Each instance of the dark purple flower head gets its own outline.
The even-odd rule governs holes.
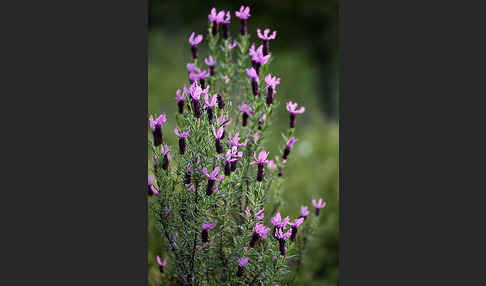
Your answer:
[[[189,40],[190,45],[193,46],[197,46],[203,39],[203,35],[200,34],[195,37],[194,38],[195,34],[194,32],[193,32],[190,37]]]
[[[213,171],[209,174],[206,167],[204,167],[202,171],[203,171],[204,175],[206,175],[210,180],[221,181],[223,178],[224,180],[224,175],[222,173],[218,178],[217,176],[220,170],[220,167],[218,166],[216,167],[215,167]]]
[[[270,29],[265,29],[263,33],[264,34],[262,34],[260,29],[257,29],[257,33],[259,38],[263,40],[272,40],[276,38],[276,35],[277,31],[275,31],[269,36],[268,34],[270,33]]]
[[[250,106],[243,102],[240,108],[240,112],[241,111],[246,114],[249,115],[253,116],[253,112]]]
[[[177,89],[176,93],[176,97],[175,99],[177,103],[185,101],[186,98],[185,97],[182,93],[180,89]]]
[[[212,22],[221,23],[224,17],[224,11],[219,11],[221,12],[217,13],[216,8],[212,8],[211,11],[212,12],[208,15],[208,19]]]
[[[271,87],[273,90],[274,93],[275,91],[275,89],[278,84],[280,84],[280,78],[274,77],[273,78],[271,74],[269,74],[265,77],[265,81],[267,85],[267,87]]]
[[[149,119],[150,121],[150,126],[152,130],[152,131],[156,131],[155,130],[158,125],[161,129],[163,125],[166,121],[166,113],[162,114],[155,120],[154,120],[152,115],[151,114]]]
[[[267,152],[264,150],[262,150],[259,154],[257,159],[256,154],[254,154],[255,160],[257,160],[250,163],[252,165],[258,164],[259,165],[265,164],[269,164],[267,163],[270,161],[266,160],[268,156],[269,152]]]
[[[184,132],[181,133],[177,127],[174,129],[174,133],[180,138],[186,138],[190,136],[190,127],[189,125],[188,131]]]
[[[206,65],[210,66],[214,66],[215,64],[215,62],[212,56],[207,57],[209,58],[205,58],[205,61]]]
[[[258,80],[258,78],[259,78],[257,73],[255,69],[253,67],[249,69],[246,69],[247,75],[252,79]]]
[[[238,45],[238,43],[235,39],[233,42],[233,43],[228,45],[228,49],[231,50]]]
[[[204,223],[202,224],[202,228],[203,230],[207,230],[207,231],[213,228],[217,225],[217,221],[212,222],[214,223],[208,224]]]
[[[248,258],[246,257],[240,257],[242,258],[238,259],[238,265],[242,267],[246,265],[248,262]]]
[[[300,114],[304,112],[305,112],[305,107],[302,106],[301,108],[297,109],[296,109],[298,105],[297,103],[292,103],[292,101],[288,101],[290,102],[287,102],[286,107],[287,111],[291,113],[292,114]]]
[[[158,266],[165,267],[167,263],[167,262],[166,258],[163,259],[165,260],[161,261],[161,257],[159,256],[156,257],[157,263],[160,265]]]
[[[159,194],[158,188],[153,185],[154,181],[154,177],[151,175],[149,176],[148,177],[148,181],[149,195],[151,195],[155,194],[155,195]]]
[[[205,105],[204,108],[213,108],[216,103],[217,98],[217,94],[212,94],[214,95],[210,96],[206,93],[204,96],[205,101]]]
[[[231,138],[231,134],[228,135],[229,140],[230,138],[230,143],[231,147],[233,147],[246,146],[248,139],[241,143],[239,143],[240,138],[239,136],[239,132],[238,132],[233,136],[235,137]]]
[[[321,209],[319,208],[324,208],[326,205],[325,201],[324,203],[321,197],[318,202],[314,199],[312,201],[313,206],[316,208]]]
[[[310,213],[307,206],[301,206],[301,216],[304,218]]]
[[[224,128],[222,125],[217,131],[216,131],[213,125],[212,130],[213,134],[216,139],[221,139],[223,134]]]
[[[253,228],[253,232],[262,238],[267,238],[267,234],[269,230],[270,232],[270,228],[269,228],[264,225],[260,223],[256,223],[256,224]]]
[[[242,5],[240,8],[240,10],[235,12],[235,16],[241,19],[247,20],[251,15],[250,14],[250,6],[246,7]]]

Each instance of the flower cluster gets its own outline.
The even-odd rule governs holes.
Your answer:
[[[280,151],[270,157],[270,146],[264,146],[267,131],[272,119],[272,109],[283,108],[278,105],[279,97],[275,97],[281,78],[269,71],[271,53],[269,42],[276,39],[277,31],[256,29],[260,43],[250,45],[247,22],[250,18],[250,7],[241,6],[233,15],[240,20],[240,35],[231,35],[230,30],[232,12],[225,10],[212,9],[208,15],[209,25],[208,33],[203,35],[192,32],[188,40],[193,61],[186,64],[189,85],[184,84],[176,92],[175,103],[177,107],[176,120],[170,121],[179,147],[179,153],[171,152],[170,140],[164,141],[163,130],[168,120],[166,114],[150,115],[149,121],[153,139],[149,142],[153,164],[153,175],[148,176],[148,203],[156,225],[164,238],[163,253],[168,259],[156,258],[163,279],[175,279],[178,285],[235,285],[250,278],[267,285],[272,283],[271,279],[283,277],[284,270],[268,274],[260,271],[271,257],[280,253],[282,259],[278,267],[289,267],[287,253],[293,249],[297,249],[302,236],[307,237],[311,224],[304,222],[310,213],[307,206],[302,206],[299,217],[282,217],[279,211],[281,196],[280,188],[284,185],[283,169],[297,140],[294,134],[296,115],[306,110],[290,100],[285,106],[290,114],[290,127],[281,143]],[[209,43],[209,53],[200,61],[198,48],[203,41]],[[325,203],[320,199],[312,201],[318,216]],[[267,217],[264,206],[268,203],[273,204],[272,211],[267,208]],[[298,229],[303,227],[304,231],[297,236]],[[267,226],[269,219],[274,230]],[[258,255],[268,259],[257,259]]]

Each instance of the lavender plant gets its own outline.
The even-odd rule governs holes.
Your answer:
[[[194,32],[188,37],[193,61],[187,64],[188,84],[175,92],[178,111],[175,115],[176,127],[173,131],[179,140],[179,152],[171,152],[171,147],[164,144],[163,133],[164,123],[168,120],[166,115],[150,116],[150,127],[154,136],[149,141],[149,147],[153,153],[153,174],[148,177],[148,201],[150,213],[155,219],[157,229],[164,238],[163,245],[164,252],[156,257],[162,279],[171,285],[270,285],[292,283],[300,263],[308,238],[316,224],[316,220],[306,221],[310,213],[307,206],[302,206],[300,216],[292,219],[287,215],[283,220],[278,208],[282,205],[281,195],[284,179],[283,170],[295,142],[296,114],[304,113],[305,107],[297,108],[297,103],[288,102],[286,107],[290,115],[290,127],[283,136],[281,150],[274,160],[269,160],[269,153],[264,148],[266,135],[270,130],[273,110],[279,107],[279,99],[276,92],[281,79],[269,73],[269,66],[272,60],[269,42],[276,39],[276,31],[258,29],[257,33],[262,42],[260,46],[250,45],[247,22],[250,17],[250,8],[242,6],[234,15],[241,21],[240,35],[232,38],[229,27],[231,18],[231,11],[218,11],[214,7],[209,14],[209,29],[206,37],[209,44],[209,55],[201,62],[198,47],[205,39],[202,34],[196,36]],[[320,199],[313,201],[316,217],[325,203]],[[259,87],[266,83],[266,96],[262,96]],[[264,206],[270,206],[270,211],[266,213]]]

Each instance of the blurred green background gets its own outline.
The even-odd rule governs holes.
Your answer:
[[[281,210],[282,214],[298,217],[301,205],[308,205],[312,210],[311,199],[321,197],[328,203],[319,216],[320,225],[310,243],[295,285],[337,285],[339,274],[338,258],[339,250],[339,163],[339,140],[338,114],[339,90],[338,0],[281,1],[277,0],[241,1],[203,1],[185,0],[173,1],[149,0],[148,77],[148,109],[150,114],[168,113],[168,124],[165,139],[173,147],[178,143],[173,133],[176,105],[174,99],[176,90],[188,82],[186,65],[191,59],[190,50],[187,40],[191,32],[206,33],[208,26],[208,15],[212,7],[232,11],[231,35],[237,35],[240,21],[233,14],[243,4],[251,6],[248,31],[251,35],[251,42],[261,44],[256,34],[256,28],[269,28],[278,30],[276,40],[271,41],[272,62],[270,70],[281,78],[281,83],[276,90],[280,103],[273,117],[274,122],[267,146],[273,158],[282,142],[281,134],[288,126],[288,114],[283,103],[291,100],[305,106],[307,112],[297,117],[296,136],[299,140],[290,156],[285,172],[287,181],[284,187],[284,197],[287,203]],[[161,285],[154,256],[161,252],[158,234],[149,221],[149,286]],[[207,44],[204,40],[200,49],[200,58],[208,57]]]

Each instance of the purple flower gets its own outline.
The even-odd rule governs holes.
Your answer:
[[[207,94],[209,90],[209,86],[208,86],[204,89],[203,89],[195,82],[190,86],[189,90],[185,89],[186,93],[190,94],[192,101],[192,106],[194,113],[195,118],[200,118],[201,114],[200,103],[200,98],[201,94]]]
[[[250,163],[251,165],[260,164],[268,164],[268,160],[266,160],[269,153],[264,150],[260,151],[257,159],[256,154],[254,156],[256,161],[254,161]]]
[[[261,220],[264,219],[264,208],[263,208],[260,210],[256,213],[255,212],[255,217],[257,220]]]
[[[250,13],[250,7],[246,7],[246,8],[242,5],[240,8],[240,10],[235,12],[235,16],[241,19],[241,23],[240,32],[243,36],[247,34],[247,19],[251,16]]]
[[[166,170],[167,172],[169,163],[172,159],[169,152],[170,152],[170,146],[165,145],[161,145],[161,155],[163,156],[162,169]]]
[[[177,126],[174,130],[174,133],[180,138],[186,138],[190,136],[190,125],[188,128],[188,131],[182,132],[180,132],[178,127]]]
[[[270,228],[269,228],[264,225],[260,223],[256,223],[256,224],[253,229],[254,233],[255,233],[262,238],[267,238],[267,234],[269,230],[270,232]]]
[[[209,178],[206,191],[206,195],[210,196],[213,192],[215,181],[222,181],[220,180],[224,179],[224,174],[221,174],[218,178],[217,176],[220,170],[220,167],[218,166],[214,168],[214,170],[209,174],[208,174],[206,166],[204,169],[203,167],[203,173]]]
[[[240,10],[235,12],[235,16],[241,19],[247,20],[251,15],[250,14],[250,6],[246,7],[242,5],[240,8]]]
[[[248,259],[247,257],[243,257],[239,259],[238,260],[238,264],[239,266],[243,266],[247,264],[248,263]]]
[[[209,230],[213,228],[217,225],[217,221],[212,222],[214,223],[209,224],[203,223],[202,225],[202,229],[205,230]]]
[[[233,42],[233,43],[228,45],[228,49],[231,50],[238,45],[238,43],[235,39]]]
[[[257,176],[257,180],[258,182],[262,182],[264,178],[264,164],[268,164],[269,161],[267,160],[266,159],[269,153],[264,150],[262,150],[259,154],[257,159],[255,154],[255,160],[257,160],[250,163],[252,165],[258,165]]]
[[[205,58],[205,62],[209,67],[209,72],[210,76],[213,76],[215,72],[215,61],[212,56],[207,57],[209,58]]]
[[[246,69],[247,74],[253,81],[253,79],[258,80],[259,76],[258,78],[258,74],[257,74],[255,69],[253,68],[249,69]]]
[[[267,35],[270,33],[270,29],[265,29],[263,33],[264,34],[262,34],[260,29],[257,29],[257,33],[259,38],[263,40],[271,40],[276,38],[276,35],[277,31],[273,31],[272,35]]]
[[[156,147],[162,144],[163,142],[162,128],[164,123],[166,122],[166,116],[165,114],[161,114],[156,120],[154,120],[152,115],[151,114],[149,119],[150,123],[150,127],[152,130],[154,140],[154,144]]]
[[[271,74],[269,74],[265,77],[265,81],[267,85],[267,87],[272,87],[273,91],[274,91],[276,86],[279,84],[280,84],[280,78],[277,78],[275,75],[273,78]]]
[[[221,126],[225,127],[231,123],[232,121],[230,117],[227,121],[225,116],[223,113],[220,117],[216,118],[216,126]],[[223,138],[225,135],[223,131],[223,133]]]
[[[148,177],[148,195],[151,196],[155,194],[156,195],[160,194],[159,193],[158,188],[153,185],[154,181],[154,177],[151,175],[149,176]]]
[[[189,73],[190,73],[197,67],[195,63],[189,63],[186,65],[188,72]]]
[[[184,184],[187,185],[191,183],[191,176],[193,173],[193,169],[191,164],[189,164],[186,169],[186,171],[184,180]]]
[[[217,13],[216,8],[212,8],[211,11],[212,12],[208,15],[208,19],[212,22],[221,23],[221,22],[223,19],[224,15],[224,11],[219,11],[221,12]]]
[[[283,229],[279,228],[275,233],[275,237],[278,239],[279,243],[280,252],[282,256],[285,255],[287,248],[286,250],[285,244],[285,240],[291,236],[292,230],[293,229],[290,229],[286,232],[284,234]]]
[[[224,75],[223,78],[225,83],[228,84],[230,80],[228,76],[226,75]]]
[[[159,269],[161,273],[164,273],[164,269],[167,263],[167,261],[165,257],[163,261],[162,262],[160,256],[157,256],[156,258],[157,262],[159,265]]]
[[[271,220],[271,221],[275,228],[280,228],[285,229],[287,224],[289,223],[290,219],[290,217],[289,216],[285,217],[286,218],[282,220],[280,213],[278,212]]]
[[[215,144],[217,153],[219,154],[223,153],[223,148],[221,144],[221,139],[223,135],[224,127],[222,126],[216,131],[213,125],[212,130],[213,134],[215,138]]]
[[[271,74],[269,74],[265,77],[265,81],[267,85],[267,96],[266,101],[267,105],[269,105],[273,103],[276,85],[278,85],[280,82],[280,78],[274,77],[273,78]]]
[[[301,218],[305,218],[303,219],[305,220],[309,213],[310,213],[307,206],[301,206]]]
[[[210,96],[207,94],[204,95],[205,102],[205,106],[203,107],[207,110],[208,120],[211,124],[212,123],[213,117],[213,108],[217,100],[217,94],[212,94],[214,95]]]
[[[274,170],[278,167],[277,166],[273,160],[269,160],[268,163],[268,168],[272,170]]]
[[[205,101],[205,105],[204,108],[213,108],[217,100],[217,95],[215,94],[214,93],[211,97],[207,94],[206,93],[204,97]]]
[[[284,231],[280,228],[276,230],[275,237],[280,240],[280,239],[285,240],[291,236],[291,234],[292,230],[290,229],[287,230],[287,232],[282,232]]]
[[[212,222],[214,223],[209,224],[203,223],[202,225],[202,229],[203,229],[201,234],[202,242],[205,243],[208,241],[208,231],[216,226],[217,222],[217,221]]]
[[[264,55],[263,50],[263,45],[260,45],[255,51],[254,46],[255,45],[252,45],[249,52],[252,58],[252,67],[254,67],[257,74],[259,74],[260,68],[262,64],[266,64],[268,61],[270,57],[270,55]]]
[[[286,146],[284,150],[282,158],[285,160],[287,160],[288,156],[290,153],[291,149],[292,149],[294,144],[296,140],[295,137],[291,137],[287,142]]]
[[[196,67],[190,74],[189,77],[190,81],[194,81],[199,80],[199,82],[201,86],[202,89],[205,89],[205,79],[209,77],[210,76],[210,72],[207,70],[200,70],[200,69]]]
[[[243,268],[248,262],[248,258],[246,257],[241,257],[241,258],[237,260],[238,264],[237,278],[238,277],[242,277],[243,275],[243,269],[245,268]]]
[[[240,141],[239,132],[238,132],[233,136],[235,137],[231,138],[231,134],[228,135],[228,137],[230,140],[230,146],[233,147],[246,146],[248,139],[241,143],[238,141]]]
[[[260,223],[256,223],[256,224],[253,228],[253,235],[249,246],[251,247],[253,247],[257,244],[256,243],[260,237],[264,239],[267,237],[267,234],[269,230],[271,229]]]
[[[290,229],[292,230],[291,235],[291,241],[295,241],[299,225],[303,223],[304,219],[302,216],[301,218],[295,219],[293,223],[289,223],[292,228]]]
[[[181,115],[183,112],[185,97],[182,93],[180,89],[177,89],[176,93],[176,97],[175,99],[178,106],[178,111]]]
[[[212,8],[211,11],[211,12],[208,16],[208,18],[211,22],[211,30],[212,36],[216,36],[218,32],[219,24],[220,23],[222,22],[224,15],[224,11],[220,11],[219,13],[216,12],[216,8]]]
[[[262,34],[260,29],[257,29],[257,33],[259,38],[262,39],[263,43],[263,55],[265,55],[265,56],[269,54],[269,40],[272,40],[276,38],[276,32],[278,31],[275,31],[269,36],[270,29],[265,29],[263,34]]]
[[[247,215],[247,217],[251,217],[251,213],[248,207],[246,207],[245,211]]]
[[[205,58],[205,61],[206,65],[210,66],[214,66],[215,64],[215,62],[212,56],[207,57],[209,58]]]
[[[195,34],[194,32],[190,35],[189,42],[191,46],[195,46],[199,44],[203,39],[203,35],[198,35],[195,37],[194,38]]]
[[[195,33],[193,32],[190,37],[189,40],[189,42],[191,46],[191,50],[193,59],[197,59],[198,55],[197,45],[203,40],[203,36],[201,34],[194,37]]]
[[[317,203],[315,199],[312,200],[312,201],[313,206],[316,208],[316,216],[318,216],[321,208],[324,208],[326,206],[326,202],[323,202],[322,198],[321,197]]]
[[[185,142],[185,138],[189,137],[190,130],[190,126],[188,129],[188,131],[184,132],[181,133],[176,127],[174,130],[175,134],[179,137],[179,150],[181,155],[183,155],[185,152],[186,147]]]
[[[287,102],[286,107],[287,110],[290,114],[290,128],[295,128],[295,123],[296,119],[295,115],[297,114],[301,114],[305,111],[305,107],[302,106],[300,109],[296,109],[298,104],[296,103],[292,103],[292,101],[288,101],[290,102]]]
[[[240,109],[242,112],[242,125],[243,127],[247,126],[248,118],[250,115],[253,116],[253,112],[250,106],[243,102],[240,108]]]
[[[236,170],[236,165],[238,158],[241,158],[243,154],[242,152],[238,152],[237,147],[238,146],[234,146],[227,150],[225,157],[225,161],[224,172],[225,176],[229,176],[231,172]]]
[[[228,39],[230,36],[230,32],[229,27],[231,16],[230,11],[227,11],[226,14],[226,18],[224,18],[221,22],[223,26],[222,33],[223,40],[224,39]]]

